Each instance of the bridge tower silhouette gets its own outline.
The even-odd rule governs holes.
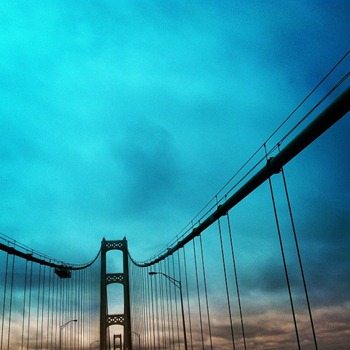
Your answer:
[[[128,259],[128,250],[126,237],[122,240],[107,241],[103,238],[101,245],[101,292],[100,315],[100,349],[103,350],[107,349],[107,341],[108,327],[114,325],[120,325],[124,327],[123,336],[123,350],[132,350],[131,335],[130,297],[129,284]],[[107,286],[114,283],[118,283],[123,285],[124,299],[124,314],[108,314],[108,303]],[[106,253],[112,250],[118,250],[122,252],[123,256],[123,273],[107,273],[106,265]]]

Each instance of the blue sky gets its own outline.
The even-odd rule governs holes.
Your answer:
[[[146,259],[160,250],[179,232],[279,125],[285,118],[349,49],[350,7],[348,1],[298,1],[288,2],[266,1],[62,1],[2,1],[0,5],[0,160],[1,232],[43,253],[73,263],[87,262],[95,256],[103,236],[109,239],[128,238],[130,251],[137,261]],[[330,271],[327,277],[348,279],[350,263],[345,251],[350,245],[346,234],[349,230],[349,121],[347,117],[288,167],[299,226],[305,231],[304,250],[325,258]],[[350,63],[347,57],[328,84],[322,87],[309,107],[349,70]],[[253,235],[242,243],[241,258],[249,262],[249,252],[261,241]],[[242,204],[240,228],[252,233],[256,230]],[[328,296],[329,302],[341,295],[343,302],[349,302],[345,293],[348,284],[343,281],[339,292]],[[312,254],[305,254],[311,272],[319,267]],[[337,215],[336,225],[327,230],[322,220]],[[258,192],[252,210],[262,207],[263,195]],[[322,284],[322,276],[312,282]],[[246,285],[252,282],[248,273]]]
[[[222,3],[210,2],[154,1],[150,4],[143,1],[35,2],[31,3],[3,1],[1,5],[1,103],[1,224],[3,233],[46,252],[46,237],[63,249],[62,258],[68,250],[62,243],[66,240],[72,251],[83,244],[82,261],[94,255],[102,236],[116,238],[127,235],[133,251],[143,259],[154,253],[154,238],[163,246],[177,233],[267,137],[348,49],[347,34],[349,30],[347,1],[321,2],[304,1],[278,5],[274,2]]]

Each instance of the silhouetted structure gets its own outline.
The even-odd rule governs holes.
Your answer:
[[[123,336],[124,342],[124,350],[132,350],[131,337],[131,327],[130,304],[129,283],[128,260],[128,250],[126,238],[122,239],[124,240],[110,241],[102,240],[101,247],[101,293],[100,316],[100,349],[103,350],[107,349],[107,328],[112,325],[120,325],[124,327],[124,332]],[[107,303],[107,284],[118,283],[123,285],[124,289],[124,314],[108,314]],[[123,254],[123,273],[106,273],[106,253],[111,250],[120,250]]]

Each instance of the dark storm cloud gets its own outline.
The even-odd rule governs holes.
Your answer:
[[[123,142],[113,150],[115,159],[120,169],[121,176],[123,180],[119,185],[121,187],[122,203],[127,215],[142,215],[150,211],[161,211],[163,206],[170,203],[179,186],[181,181],[180,164],[180,160],[175,148],[172,135],[162,128],[144,120],[139,121],[141,122],[127,128]],[[137,205],[138,211],[134,210]]]
[[[303,208],[304,213],[301,225],[297,225],[297,232],[303,267],[305,274],[308,289],[312,299],[313,305],[334,305],[340,302],[349,302],[348,291],[350,287],[349,276],[349,266],[350,262],[348,251],[350,242],[348,237],[349,227],[349,215],[348,210],[341,210],[328,202],[309,197],[305,199]],[[284,270],[281,252],[272,248],[271,241],[272,237],[277,244],[277,237],[270,236],[269,240],[255,246],[250,244],[251,249],[258,249],[258,253],[246,259],[238,257],[237,261],[243,296],[252,293],[262,293],[262,295],[270,295],[278,304],[281,300],[280,295],[285,300],[288,291],[286,278]],[[293,296],[297,300],[302,301],[305,297],[302,279],[294,241],[289,238],[288,233],[283,225],[282,234],[289,279]]]
[[[94,255],[103,234],[126,234],[133,242],[140,241],[139,232],[157,236],[157,242],[148,241],[150,254],[170,240],[247,158],[347,49],[342,36],[349,28],[345,2],[315,4],[295,3],[278,6],[273,2],[247,4],[179,2],[165,3],[161,1],[145,5],[138,2],[115,3],[108,1],[90,2],[86,4],[53,1],[39,4],[5,2],[1,14],[3,27],[0,36],[3,52],[0,62],[2,79],[1,90],[1,190],[2,199],[0,219],[5,233],[33,244],[42,252],[47,235],[65,252],[59,242],[70,242],[72,256],[75,249],[79,250],[82,258]],[[261,288],[272,290],[280,287],[271,274],[268,281],[261,281]],[[136,244],[134,252],[147,253]],[[266,273],[270,268],[262,264]]]
[[[295,2],[255,1],[244,3],[228,1],[103,1],[74,2],[64,1],[2,1],[0,5],[0,47],[0,162],[0,231],[31,247],[60,260],[83,263],[95,257],[102,237],[117,239],[127,236],[131,253],[136,260],[145,260],[165,246],[264,141],[281,122],[347,51],[350,26],[348,1]],[[315,308],[315,318],[321,340],[332,329],[336,338],[329,348],[340,340],[349,321],[348,310],[350,281],[349,234],[349,122],[342,121],[286,169],[311,303]],[[265,185],[233,211],[235,240],[244,319],[249,348],[295,348],[287,289],[268,189]],[[217,233],[210,229],[203,236],[207,261],[209,303],[213,313],[216,347],[231,349],[229,326],[223,320],[227,312],[225,289]],[[300,310],[305,300],[293,243],[283,227],[291,286],[302,328],[309,322]],[[348,59],[293,121],[300,117],[349,70]],[[190,295],[195,296],[195,276],[190,281]],[[229,277],[231,294],[235,293],[231,268]],[[234,328],[240,335],[240,325],[235,318]],[[16,289],[24,283],[16,277]]]

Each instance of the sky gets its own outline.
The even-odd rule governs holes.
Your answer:
[[[139,262],[155,254],[177,235],[344,55],[349,50],[350,6],[346,0],[281,2],[273,1],[109,1],[5,1],[0,3],[0,162],[0,232],[32,248],[55,258],[72,263],[85,263],[95,257],[103,237],[113,240],[127,237],[131,254]],[[334,305],[336,300],[349,306],[348,296],[350,263],[347,252],[349,247],[349,120],[348,115],[286,167],[299,228],[304,233],[302,242],[312,285],[321,291],[313,299],[322,306]],[[251,252],[264,243],[254,233],[256,229],[249,213],[254,212],[262,231],[264,196],[258,191],[249,204],[236,208],[241,218],[237,226],[247,233],[240,243],[243,266],[250,266]],[[348,56],[296,119],[301,116],[349,70],[350,61]],[[262,290],[278,287],[263,277],[257,281],[247,272],[245,281],[246,289],[257,284]],[[334,289],[321,288],[330,278],[339,281]],[[273,269],[273,263],[267,258],[261,269]],[[320,260],[327,265],[323,274],[319,269]]]

